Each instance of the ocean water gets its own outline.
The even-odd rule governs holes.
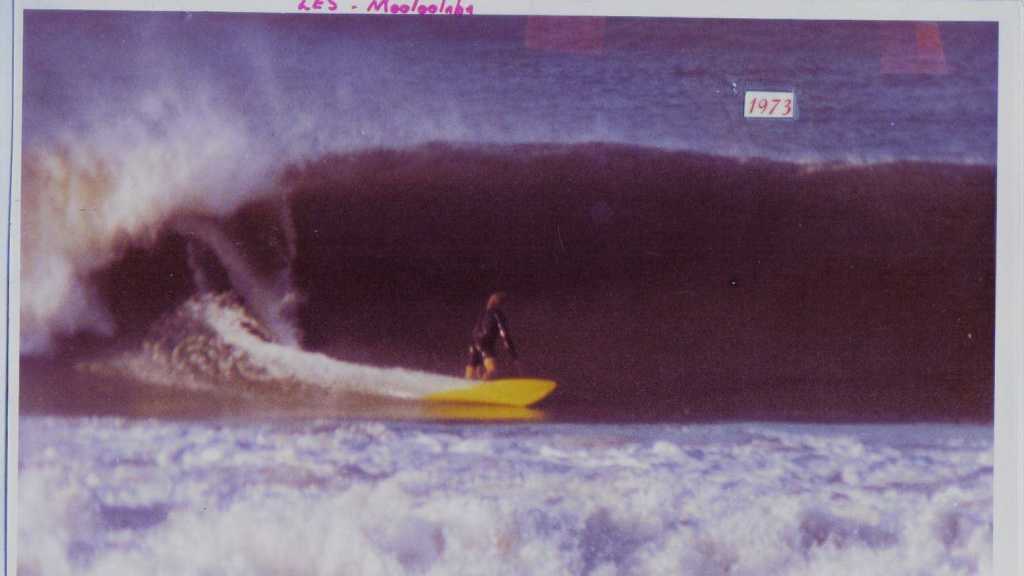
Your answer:
[[[992,573],[992,387],[995,263],[996,27],[981,23],[764,22],[615,19],[304,17],[290,15],[28,11],[26,15],[21,209],[19,559],[22,574],[422,574],[971,575]],[[512,295],[508,311],[527,373],[559,380],[558,391],[537,409],[502,415],[519,423],[468,423],[465,411],[426,410],[416,399],[458,384],[469,330],[489,292],[499,288]],[[770,88],[795,90],[799,117],[781,122],[743,120],[743,91]]]
[[[24,417],[21,422],[19,573],[29,576],[161,574],[188,575],[354,574],[721,575],[983,575],[992,573],[992,428],[988,426],[927,425],[805,425],[744,422],[682,425],[505,425],[337,420],[183,421],[145,419]]]
[[[98,134],[104,119],[138,117],[148,135],[173,135],[178,125],[207,115],[208,139],[245,135],[251,159],[288,161],[343,150],[415,145],[426,142],[617,142],[738,157],[770,158],[800,162],[873,162],[910,159],[979,164],[995,162],[997,27],[986,23],[774,21],[616,18],[574,19],[509,17],[441,18],[393,18],[377,16],[306,17],[302,15],[73,13],[46,11],[27,15],[26,136],[31,144],[44,143],[68,131]],[[785,89],[797,92],[798,122],[762,122],[743,120],[744,90]]]
[[[458,376],[470,328],[487,294],[500,288],[513,296],[509,311],[528,371],[564,382],[555,400],[586,410],[627,403],[639,414],[664,405],[678,411],[790,414],[811,404],[848,418],[991,418],[994,307],[996,28],[984,23],[829,22],[630,19],[307,17],[296,15],[29,11],[26,16],[20,346],[28,360],[97,367],[117,357],[202,348],[200,335],[160,335],[159,320],[189,314],[187,304],[204,295],[232,293],[275,344],[356,364]],[[755,122],[741,116],[744,89],[793,88],[800,98],[795,121]],[[292,363],[282,366],[259,369],[292,381],[323,380],[325,373]],[[155,357],[153,366],[115,371],[120,379],[150,379],[168,362]],[[208,366],[187,369],[209,375],[235,357],[213,354]],[[218,374],[218,388],[231,388],[232,378]]]

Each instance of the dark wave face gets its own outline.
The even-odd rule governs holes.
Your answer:
[[[431,144],[411,149],[331,155],[287,170],[278,182],[283,195],[248,205],[215,224],[256,278],[276,277],[291,252],[290,274],[297,301],[293,314],[303,347],[363,364],[406,367],[459,375],[471,327],[489,292],[500,288],[511,296],[506,310],[527,371],[558,380],[562,385],[546,407],[565,417],[693,418],[703,416],[845,418],[992,418],[994,306],[994,172],[991,168],[919,163],[808,168],[784,163],[752,162],[616,145],[461,147]],[[151,248],[133,250],[95,275],[95,283],[120,335],[144,329],[200,289],[200,275],[215,289],[234,289],[222,257],[196,231],[168,223]],[[207,251],[207,265],[196,265],[195,251]],[[247,302],[259,318],[263,305]]]
[[[917,415],[988,414],[992,393],[994,176],[992,169],[904,164],[803,172],[790,164],[761,164],[614,146],[497,149],[479,152],[430,146],[416,150],[327,158],[292,176],[298,240],[297,278],[308,300],[301,317],[312,346],[356,339],[371,359],[457,371],[456,354],[488,290],[503,289],[514,296],[509,312],[526,361],[538,372],[567,383],[560,401],[595,408],[626,405],[638,413],[812,413],[863,415],[903,412]]]

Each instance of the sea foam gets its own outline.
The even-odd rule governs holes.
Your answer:
[[[392,398],[419,398],[428,393],[466,386],[464,379],[399,368],[383,368],[344,361],[275,341],[264,324],[247,311],[233,293],[207,293],[190,299],[154,325],[140,347],[111,357],[82,363],[78,369],[102,376],[183,389],[216,389],[241,395],[288,395],[297,393],[360,394]]]
[[[244,574],[645,574],[757,575],[992,574],[992,511],[991,428],[947,425],[909,426],[795,426],[764,424],[713,424],[686,426],[459,426],[424,423],[280,422],[234,425],[95,419],[27,418],[23,421],[19,505],[20,570],[24,574]]]

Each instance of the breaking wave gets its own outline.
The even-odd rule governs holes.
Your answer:
[[[120,348],[194,297],[231,291],[276,344],[367,364],[414,367],[429,372],[458,373],[468,329],[488,291],[507,290],[520,305],[511,315],[532,372],[583,385],[561,387],[580,406],[634,401],[646,413],[667,405],[703,413],[745,407],[787,412],[831,403],[826,412],[991,416],[994,285],[995,28],[962,24],[924,28],[944,39],[944,81],[879,73],[878,26],[832,26],[824,37],[815,25],[613,19],[591,30],[608,50],[592,54],[564,53],[560,34],[578,32],[579,20],[496,18],[423,22],[388,18],[310,20],[299,15],[32,11],[26,14],[25,109],[21,197],[20,344],[24,359],[81,362],[95,344]],[[743,91],[771,78],[814,78],[822,90],[860,80],[845,102],[805,99],[799,123],[751,123],[738,116]],[[980,104],[968,117],[944,107],[939,88],[973,94]],[[758,39],[789,38],[778,58],[764,59]],[[897,26],[882,37],[911,43],[919,31]],[[679,114],[680,106],[710,110],[697,118]],[[899,103],[884,110],[860,106],[861,101]],[[822,47],[809,62],[807,43]],[[837,61],[852,67],[834,75]],[[865,116],[837,113],[857,107]]]
[[[152,92],[138,102],[138,110],[126,110],[88,128],[86,136],[64,133],[52,144],[27,149],[23,164],[20,314],[22,351],[29,354],[49,352],[57,338],[87,331],[111,336],[116,329],[107,304],[99,294],[92,275],[112,264],[132,247],[150,247],[177,216],[188,213],[218,216],[227,214],[268,191],[260,187],[272,165],[235,116],[201,97],[177,99],[177,92]]]
[[[457,379],[408,370],[375,368],[341,361],[274,341],[270,332],[242,306],[240,299],[232,293],[210,293],[189,299],[176,310],[154,324],[140,349],[122,353],[112,358],[81,363],[79,369],[96,375],[183,389],[220,390],[231,393],[267,396],[298,393],[361,394],[399,398],[418,398],[425,394],[462,385]]]
[[[92,331],[113,347],[143,336],[161,318],[180,313],[188,317],[226,292],[280,350],[312,351],[363,365],[411,367],[426,373],[458,374],[468,331],[487,293],[499,288],[515,295],[513,319],[531,373],[582,385],[561,387],[559,399],[580,407],[613,404],[651,415],[664,407],[674,414],[801,413],[810,405],[832,416],[991,417],[994,283],[994,172],[991,167],[919,163],[806,167],[786,162],[743,160],[616,144],[468,145],[433,143],[409,148],[342,152],[290,163],[252,184],[224,183],[221,201],[160,180],[151,200],[133,196],[135,178],[82,160],[60,169],[32,159],[26,186],[22,321],[23,353],[74,350],[75,338]],[[68,201],[61,205],[44,191],[52,189]],[[213,364],[234,362],[231,350]],[[80,207],[102,208],[79,217]]]

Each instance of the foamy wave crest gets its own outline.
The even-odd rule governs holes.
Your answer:
[[[239,394],[282,394],[300,390],[334,393],[354,393],[397,398],[418,398],[428,393],[464,385],[459,379],[396,368],[385,369],[341,361],[316,352],[305,351],[273,340],[269,330],[243,307],[238,297],[231,293],[196,295],[154,325],[139,350],[123,353],[110,359],[81,363],[78,368],[93,374],[165,386],[204,389],[218,389]]]
[[[256,273],[234,241],[225,234],[218,222],[210,219],[191,216],[176,219],[173,225],[174,230],[209,248],[216,256],[220,265],[226,272],[232,286],[248,304],[263,324],[273,340],[282,344],[297,346],[301,340],[301,334],[295,319],[295,310],[299,303],[299,297],[292,285],[289,263],[294,257],[294,234],[288,234],[291,223],[291,217],[286,208],[278,223],[285,229],[284,240],[287,252],[284,256],[288,262],[269,277]],[[195,243],[189,243],[190,264],[196,288],[202,292],[209,291],[202,264],[194,261]]]
[[[183,210],[201,214],[227,214],[263,190],[259,187],[270,165],[255,138],[248,134],[244,120],[195,91],[186,94],[174,89],[151,90],[115,112],[97,113],[95,121],[78,132],[65,132],[52,142],[26,151],[23,166],[22,202],[21,351],[31,353],[47,351],[55,337],[83,331],[110,334],[115,327],[88,276],[114,261],[128,246],[144,246],[155,239],[170,216]]]
[[[101,574],[108,576],[143,573],[154,565],[172,574],[451,574],[792,576],[983,575],[992,573],[992,475],[991,428],[947,426],[794,427],[776,436],[782,427],[768,424],[646,427],[460,427],[402,423],[289,422],[239,426],[151,421],[30,419],[23,425],[19,573],[30,575]]]

